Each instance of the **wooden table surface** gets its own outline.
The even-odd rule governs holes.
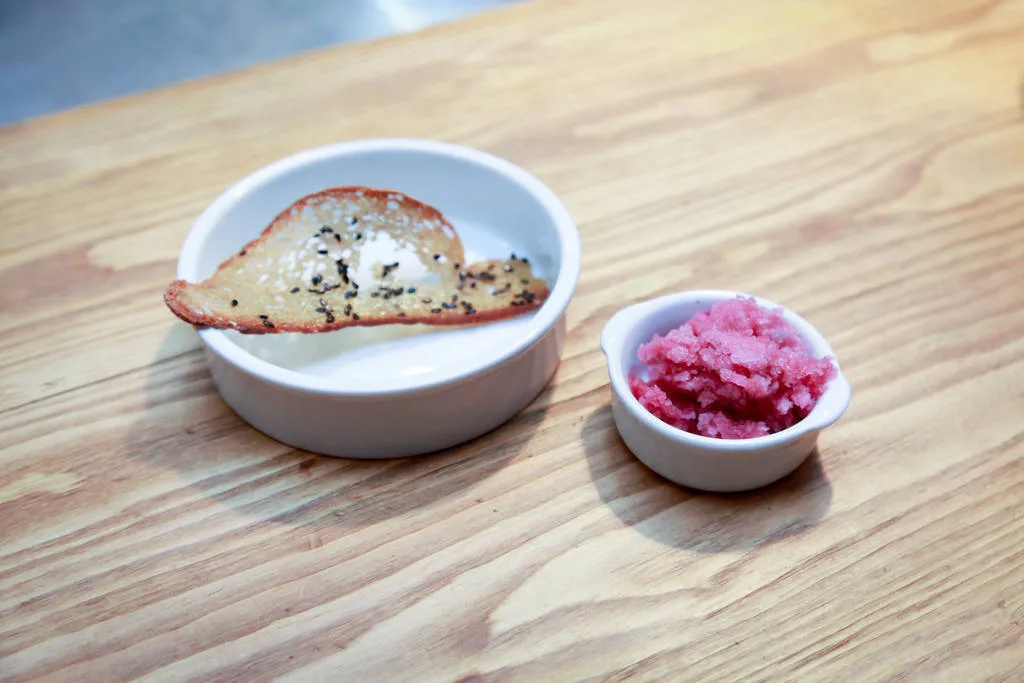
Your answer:
[[[1024,680],[1024,116],[1024,3],[977,0],[535,0],[413,35],[334,49],[0,129],[0,679],[7,680],[512,680]],[[290,450],[249,428],[217,398],[193,332],[165,311],[159,294],[173,275],[177,250],[196,215],[230,183],[267,162],[304,148],[369,136],[416,136],[460,142],[497,153],[533,171],[563,197],[580,225],[585,257],[563,364],[549,390],[508,425],[462,448],[420,459],[362,463]],[[712,495],[681,489],[644,470],[616,438],[598,333],[615,309],[637,300],[684,288],[744,289],[787,304],[813,321],[830,339],[855,390],[846,418],[823,434],[819,453],[787,480],[754,494]]]

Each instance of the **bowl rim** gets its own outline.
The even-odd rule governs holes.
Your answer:
[[[620,310],[606,323],[601,336],[601,347],[605,354],[611,385],[621,404],[647,428],[670,440],[682,445],[724,452],[744,452],[768,450],[790,443],[810,433],[819,431],[837,421],[847,409],[851,399],[851,389],[832,348],[823,335],[808,321],[788,308],[773,301],[743,292],[728,290],[686,290],[633,304]],[[784,318],[795,326],[812,347],[812,351],[819,357],[829,357],[836,371],[825,392],[818,400],[810,414],[792,426],[773,434],[746,439],[722,439],[689,433],[661,421],[642,406],[629,389],[621,358],[625,336],[630,328],[666,310],[683,304],[706,301],[709,305],[737,297],[752,298],[760,307],[781,310]]]
[[[199,256],[210,235],[230,209],[274,180],[298,168],[329,158],[384,151],[408,151],[458,159],[491,171],[525,190],[542,208],[555,226],[561,252],[560,264],[551,293],[543,305],[534,313],[525,333],[495,355],[464,370],[451,372],[418,384],[377,389],[348,390],[335,379],[322,378],[277,366],[254,355],[234,343],[222,330],[207,328],[196,330],[206,347],[240,371],[276,385],[297,391],[342,397],[384,397],[417,393],[437,389],[484,374],[529,349],[551,330],[564,313],[576,289],[581,269],[581,243],[576,225],[564,203],[539,179],[518,165],[492,154],[468,147],[431,140],[399,138],[379,138],[347,141],[301,151],[265,165],[234,183],[211,203],[196,219],[182,246],[177,264],[177,278],[189,281],[198,279]]]

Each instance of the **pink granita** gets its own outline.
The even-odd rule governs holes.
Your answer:
[[[740,298],[718,302],[707,312],[696,313],[687,323],[663,336],[656,335],[638,349],[638,357],[646,366],[646,378],[635,370],[629,377],[630,390],[644,408],[667,424],[694,434],[725,439],[742,439],[768,435],[790,427],[806,416],[824,392],[835,371],[831,358],[813,358],[800,334],[777,310],[765,310],[751,298]]]

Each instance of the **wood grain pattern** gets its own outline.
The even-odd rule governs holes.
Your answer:
[[[985,0],[632,0],[535,0],[416,35],[339,48],[0,129],[0,520],[0,680],[786,680],[1024,680],[1024,182],[1024,2]],[[472,444],[432,457],[375,464],[323,458],[291,450],[249,429],[218,399],[193,336],[159,301],[186,230],[202,208],[235,179],[280,156],[324,143],[369,136],[417,136],[461,142],[503,155],[535,172],[563,197],[581,226],[585,259],[564,362],[550,388],[513,422]],[[791,478],[760,492],[726,497],[681,490],[641,468],[615,436],[598,332],[620,306],[658,294],[702,286],[753,291],[801,311],[830,338],[855,389],[851,411],[823,436],[819,453]]]

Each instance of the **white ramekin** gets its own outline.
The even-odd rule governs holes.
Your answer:
[[[625,444],[643,463],[662,476],[679,484],[702,490],[726,492],[754,489],[776,481],[795,470],[816,447],[819,432],[839,419],[849,405],[852,391],[827,341],[811,324],[798,315],[770,301],[753,296],[759,305],[770,309],[781,308],[784,316],[803,335],[814,357],[832,357],[836,375],[809,415],[792,427],[771,435],[749,439],[727,440],[694,435],[666,424],[643,408],[628,388],[628,377],[631,369],[638,366],[637,349],[657,334],[663,334],[682,325],[698,312],[707,310],[718,301],[749,295],[731,291],[705,290],[676,293],[633,305],[618,312],[608,321],[602,332],[601,345],[606,356],[613,393],[613,418]]]
[[[378,386],[347,386],[343,376],[319,376],[272,363],[246,350],[236,333],[204,328],[198,331],[213,379],[223,399],[248,423],[281,442],[317,453],[358,458],[386,458],[427,453],[465,442],[504,423],[534,399],[550,379],[560,360],[565,333],[564,315],[580,273],[580,241],[574,222],[562,202],[534,176],[507,161],[479,151],[437,142],[414,140],[364,140],[311,150],[280,160],[248,176],[223,193],[196,221],[182,248],[177,270],[178,278],[197,282],[209,276],[221,261],[259,233],[279,211],[306,194],[334,186],[365,185],[398,190],[439,208],[459,230],[460,223],[486,226],[546,266],[551,295],[542,307],[511,325],[499,342],[465,358],[445,357],[449,335],[439,334],[428,355],[446,361],[441,370],[424,376],[382,375]]]

